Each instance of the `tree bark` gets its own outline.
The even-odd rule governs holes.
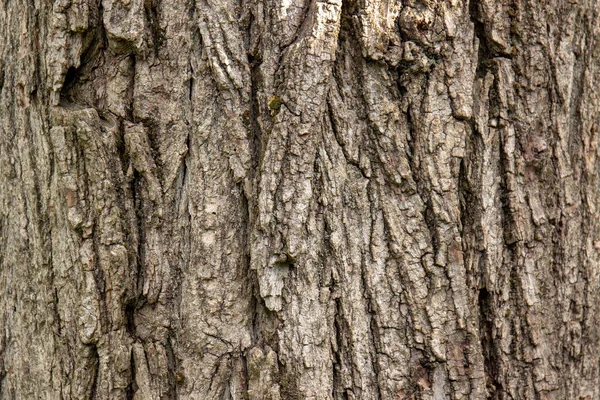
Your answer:
[[[313,399],[598,399],[600,395],[600,158],[600,3],[595,0],[189,0],[0,0],[0,399]]]

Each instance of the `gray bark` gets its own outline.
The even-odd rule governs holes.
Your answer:
[[[434,399],[597,399],[600,395],[600,189],[598,137],[600,127],[600,3],[594,0],[220,0],[0,0],[0,399]]]

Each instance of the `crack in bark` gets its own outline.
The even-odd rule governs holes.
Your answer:
[[[99,379],[100,359],[97,346],[95,345],[91,345],[93,353],[92,354],[92,358],[95,365],[95,370],[90,392],[90,400],[96,400],[98,397],[98,389]]]
[[[174,349],[172,343],[172,338],[173,334],[174,333],[170,332],[166,340],[165,347],[167,358],[167,373],[168,387],[167,391],[165,395],[167,399],[178,400],[178,395],[177,385],[178,375],[182,372],[178,372],[177,360]]]
[[[136,382],[135,377],[135,365],[133,352],[131,352],[130,359],[131,380],[127,388],[126,389],[126,400],[134,400],[134,396],[137,389],[135,382]]]
[[[372,365],[375,377],[379,382],[381,376],[380,365],[380,352],[378,348],[381,346],[379,335],[379,325],[376,319],[377,313],[373,305],[372,296],[370,292],[370,286],[367,282],[365,267],[365,262],[364,257],[361,261],[361,269],[360,276],[363,292],[363,297],[365,298],[367,305],[367,313],[369,321],[369,338],[370,346],[373,351],[372,355]],[[378,400],[382,400],[382,395],[379,383],[375,387]]]
[[[483,22],[481,22],[480,11],[480,0],[469,0],[469,13],[471,22],[474,24],[474,32],[479,44],[478,48],[478,52],[476,72],[476,78],[483,78],[490,67],[490,63],[493,57],[493,56],[489,41],[485,31],[485,26]]]

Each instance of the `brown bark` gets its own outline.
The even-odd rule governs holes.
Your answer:
[[[1,0],[0,5],[0,399],[597,399],[600,395],[600,215],[598,132],[600,125],[600,4],[595,0],[403,0],[191,0],[73,0],[45,1]]]

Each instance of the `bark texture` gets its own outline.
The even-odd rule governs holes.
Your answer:
[[[0,399],[244,399],[248,400],[325,399],[598,399],[600,395],[600,185],[600,2],[594,0],[137,0],[0,0]]]

